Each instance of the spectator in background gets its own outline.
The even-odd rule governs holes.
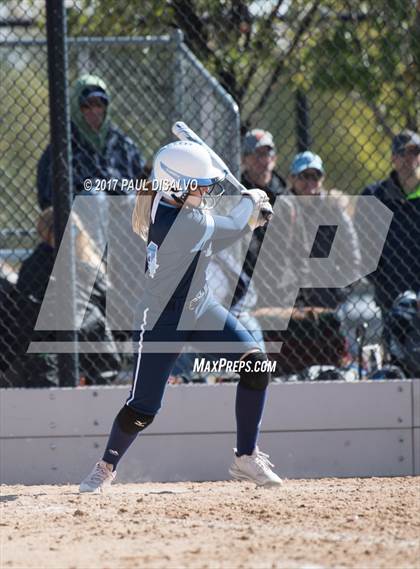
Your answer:
[[[213,284],[216,296],[219,302],[223,303],[229,292],[236,286],[235,292],[231,305],[227,307],[242,323],[253,336],[264,351],[264,340],[260,325],[256,317],[251,315],[251,311],[255,308],[258,296],[254,283],[259,280],[250,281],[266,230],[265,226],[254,231],[244,263],[242,268],[232,253],[225,250],[215,255],[209,266],[208,277]],[[275,146],[272,134],[262,129],[255,129],[246,133],[242,146],[242,173],[241,182],[248,189],[258,188],[264,190],[268,196],[272,206],[276,198],[284,193],[286,186],[285,180],[274,170],[277,159]],[[173,370],[173,376],[180,375],[185,379],[190,380],[193,359],[200,356],[194,352],[188,352],[180,355]],[[272,283],[268,283],[268,278],[264,270],[264,279],[259,285],[263,285],[264,306],[273,299],[266,299]],[[277,282],[273,292],[276,298],[278,294]]]
[[[72,87],[71,100],[71,120],[73,175],[74,194],[84,193],[84,179],[134,179],[142,177],[144,169],[144,162],[134,142],[110,121],[110,96],[105,81],[94,75],[82,75]],[[38,165],[37,180],[38,203],[42,211],[52,205],[51,147],[49,145],[42,155]],[[119,193],[117,188],[115,193]]]
[[[285,180],[275,170],[277,155],[272,133],[258,128],[247,132],[243,140],[242,153],[242,176],[241,181],[246,188],[258,188],[266,191],[272,206],[277,199],[282,198],[277,206],[280,211],[276,218],[285,226],[277,235],[269,237],[275,242],[267,244],[267,251],[273,251],[273,262],[283,267],[281,283],[274,279],[270,267],[262,267],[254,277],[254,281],[259,300],[259,306],[278,306],[281,301],[282,306],[293,306],[295,298],[296,283],[299,279],[299,273],[307,271],[307,262],[304,254],[298,254],[305,247],[306,237],[304,228],[300,215],[287,195]],[[266,232],[267,226],[255,230],[252,236],[246,256],[240,281],[234,295],[233,305],[237,304],[244,295],[244,288],[248,287]]]
[[[282,211],[279,216],[284,224],[276,235],[266,234],[273,242],[266,247],[273,252],[273,262],[282,268],[282,282],[276,282],[272,276],[269,267],[259,270],[254,280],[260,297],[259,306],[252,314],[258,318],[265,332],[264,337],[267,347],[272,342],[283,342],[281,352],[274,352],[270,355],[277,363],[277,372],[281,375],[300,372],[313,365],[325,365],[340,366],[345,355],[345,340],[340,330],[340,321],[335,309],[348,296],[344,289],[305,288],[300,290],[296,303],[293,295],[289,291],[295,291],[298,283],[308,272],[308,246],[305,228],[310,228],[314,215],[314,204],[292,201],[291,196],[320,196],[325,199],[327,194],[323,186],[325,171],[321,158],[311,152],[305,152],[296,155],[291,165],[288,186],[278,198]],[[355,267],[361,262],[357,237],[350,218],[342,207],[343,199],[341,195],[326,205],[337,209],[341,221],[343,241],[340,245],[343,252],[342,267],[351,262]],[[328,257],[335,233],[335,227],[326,225],[319,228],[311,252],[312,257]],[[289,317],[287,331],[283,329],[284,318]],[[294,304],[295,308],[290,315],[290,309]]]
[[[293,160],[290,168],[289,183],[291,194],[298,196],[319,196],[325,200],[329,195],[324,188],[325,172],[321,157],[309,151],[305,151],[296,155]],[[340,265],[337,270],[350,266],[356,270],[360,267],[361,257],[357,235],[351,219],[343,207],[342,197],[336,196],[328,198],[327,205],[340,218],[341,234],[341,240],[337,245],[340,250]],[[305,289],[303,297],[306,305],[334,309],[346,299],[348,293],[347,289],[339,288],[313,288]],[[328,257],[336,232],[336,227],[329,225],[324,225],[319,227],[315,241],[310,256],[317,258],[323,258]],[[313,217],[315,204],[309,202],[301,205],[305,226],[309,227]]]
[[[132,310],[138,290],[134,290],[137,285],[127,272],[128,259],[137,259],[136,252],[138,248],[135,242],[136,236],[129,231],[135,196],[133,191],[123,199],[115,200],[107,199],[110,194],[122,194],[121,184],[114,187],[114,181],[131,180],[147,177],[144,161],[137,147],[132,140],[111,122],[111,111],[112,103],[109,91],[104,81],[95,75],[83,75],[73,85],[70,98],[71,114],[73,195],[84,195],[83,207],[77,207],[77,212],[84,226],[88,231],[101,254],[112,241],[107,250],[108,278],[113,287],[108,298],[108,317],[111,327],[117,330],[131,329]],[[39,207],[43,210],[52,205],[51,149],[49,145],[41,157],[38,167],[37,185]],[[105,189],[95,192],[95,180],[110,181],[111,185]],[[84,188],[85,179],[91,180],[93,189],[87,193]]]
[[[277,159],[276,147],[271,133],[261,129],[254,129],[246,133],[243,140],[242,151],[243,156],[242,163],[242,182],[245,187],[250,188],[258,188],[264,190],[269,195],[270,200],[274,200],[277,195],[283,194],[286,187],[286,182],[275,170]]]
[[[375,197],[385,204],[394,214],[377,270],[368,277],[375,286],[376,301],[384,313],[388,312],[397,296],[409,289],[418,292],[420,288],[420,135],[410,130],[405,130],[393,137],[391,148],[392,171],[386,179],[372,184],[363,190],[362,195]],[[364,206],[356,209],[355,218],[362,254],[366,254],[372,231],[375,226],[375,205]]]
[[[18,277],[16,303],[22,307],[17,316],[16,331],[21,335],[17,357],[11,364],[5,383],[12,386],[41,387],[51,386],[58,383],[57,355],[53,354],[26,354],[27,347],[32,338],[35,324],[48,285],[53,286],[44,302],[54,301],[54,292],[55,280],[52,274],[55,257],[54,249],[55,243],[53,225],[54,220],[52,208],[48,208],[41,213],[37,225],[37,231],[41,241],[29,257],[23,261]],[[94,244],[77,215],[71,214],[76,231],[75,245],[76,259],[76,310],[82,318],[82,324],[79,333],[79,340],[83,342],[106,342],[109,348],[106,354],[82,353],[79,359],[81,377],[87,384],[107,384],[116,378],[121,364],[120,356],[117,352],[112,333],[106,326],[105,309],[106,276]],[[40,339],[35,332],[36,339],[54,342],[56,337],[54,332],[40,333]],[[97,277],[92,289],[87,285],[93,275]],[[53,309],[58,309],[54,304]]]
[[[213,289],[219,302],[223,303],[231,290],[236,286],[235,293],[229,311],[236,316],[253,336],[264,351],[264,340],[260,325],[257,319],[251,315],[251,311],[255,308],[258,296],[254,284],[255,280],[251,281],[253,271],[266,230],[265,226],[255,230],[252,237],[243,267],[241,267],[233,254],[226,250],[215,255],[209,266],[208,277],[213,284]],[[274,170],[277,159],[275,144],[271,133],[261,129],[254,129],[246,133],[242,146],[242,173],[241,182],[248,189],[258,188],[264,190],[268,196],[272,206],[276,198],[284,193],[286,186],[285,180]],[[173,369],[173,376],[181,376],[186,380],[191,380],[192,363],[195,357],[202,357],[193,350],[180,355]],[[269,286],[266,278],[263,284]]]

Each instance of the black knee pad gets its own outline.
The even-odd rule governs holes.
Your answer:
[[[271,379],[271,374],[266,369],[268,362],[267,354],[260,352],[254,352],[240,360],[246,364],[240,372],[240,383],[247,388],[254,390],[262,390],[266,389]],[[259,371],[254,371],[255,369]]]
[[[118,421],[119,425],[124,432],[128,434],[134,434],[139,432],[143,430],[149,426],[154,419],[154,415],[148,415],[140,413],[136,411],[131,407],[125,404],[118,414],[116,420]]]

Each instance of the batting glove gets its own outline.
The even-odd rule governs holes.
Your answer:
[[[260,189],[245,189],[240,192],[244,196],[249,196],[252,200],[254,204],[254,207],[260,206],[262,204],[269,201],[268,197],[265,191],[264,191]]]
[[[251,198],[253,202],[254,206],[254,210],[248,222],[249,227],[253,230],[266,224],[269,219],[271,219],[273,212],[272,208],[269,202],[269,199],[265,191],[258,189],[245,189],[241,191],[242,196],[247,196]]]
[[[267,201],[262,203],[259,207],[254,210],[254,212],[248,222],[249,227],[253,230],[257,229],[256,228],[264,226],[273,216],[273,210],[271,204]]]

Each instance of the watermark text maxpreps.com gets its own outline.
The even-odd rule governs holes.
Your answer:
[[[220,373],[224,372],[229,373],[239,373],[242,371],[249,372],[274,372],[276,368],[276,361],[258,361],[253,363],[250,361],[241,360],[233,361],[225,358],[221,358],[215,361],[204,358],[195,358],[193,365],[193,372],[198,373]]]

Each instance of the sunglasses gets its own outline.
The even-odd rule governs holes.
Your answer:
[[[320,172],[304,172],[306,171],[299,173],[297,176],[298,179],[302,181],[310,181],[319,182],[323,176]]]

